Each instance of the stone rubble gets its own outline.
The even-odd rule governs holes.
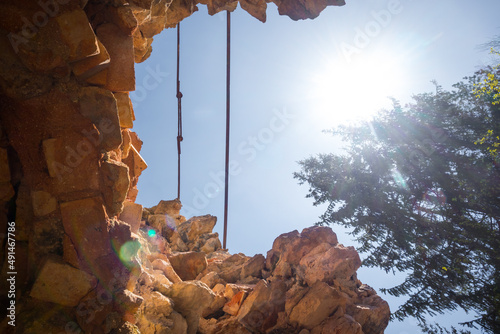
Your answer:
[[[260,254],[250,257],[243,254],[231,254],[219,247],[210,252],[201,251],[202,245],[219,236],[212,232],[217,218],[210,216],[195,217],[172,226],[158,226],[157,212],[169,212],[163,222],[172,221],[179,216],[180,202],[176,201],[169,202],[161,201],[158,206],[143,211],[144,225],[137,233],[141,246],[136,257],[143,268],[133,293],[144,297],[145,303],[139,307],[136,325],[142,334],[166,333],[340,333],[378,334],[383,332],[389,321],[390,311],[387,303],[379,297],[373,289],[356,279],[356,271],[362,263],[354,247],[346,247],[338,243],[335,233],[329,227],[312,227],[283,234],[276,239],[266,257]],[[162,317],[158,310],[148,306],[156,300],[162,300],[166,307]],[[179,251],[172,242],[180,236],[188,250]],[[181,323],[176,327],[176,321]]]

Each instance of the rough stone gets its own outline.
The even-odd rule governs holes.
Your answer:
[[[76,268],[86,268],[84,261],[81,261],[76,250],[75,246],[67,234],[64,234],[64,230],[63,232],[63,257],[64,261]],[[90,272],[90,269],[86,270]]]
[[[226,298],[221,294],[216,294],[210,306],[203,310],[202,315],[200,315],[204,318],[208,318],[212,316],[216,316],[220,315],[222,309],[226,303]]]
[[[383,332],[387,326],[390,318],[390,310],[387,302],[383,300],[377,295],[373,295],[363,299],[361,304],[357,304],[352,312],[353,318],[361,325],[363,333],[372,334]]]
[[[200,317],[204,309],[210,306],[216,295],[204,284],[198,281],[190,281],[188,282],[184,282],[174,283],[168,292],[168,296],[173,300],[177,310],[185,317],[188,325],[187,334],[196,334],[198,327]]]
[[[97,287],[83,298],[78,305],[77,310],[76,319],[80,328],[87,333],[103,331],[102,330],[105,325],[106,319],[111,317],[113,310],[113,298],[111,293],[98,283]]]
[[[235,334],[249,334],[253,333],[246,329],[243,325],[239,323],[235,317],[231,317],[227,318],[223,317],[219,319],[212,318],[207,320],[202,318],[200,321],[199,333],[204,334],[224,334],[228,333]]]
[[[253,331],[261,332],[265,332],[276,325],[278,318],[278,313],[284,311],[286,288],[283,282],[280,280],[273,281],[269,283],[261,279],[256,285],[252,292],[250,293],[241,306],[237,317],[238,321]]]
[[[143,294],[144,301],[140,307],[137,325],[141,331],[141,333],[158,333],[164,331],[173,325],[165,317],[169,317],[173,312],[173,304],[171,300],[159,292],[157,291],[148,292]]]
[[[176,227],[175,222],[166,215],[164,214],[156,214],[154,215],[149,215],[148,218],[148,222],[150,226],[154,228],[163,236],[170,239],[175,231]]]
[[[47,219],[33,221],[33,229],[29,236],[29,253],[35,263],[39,263],[39,260],[50,254],[58,255],[62,255],[63,251],[63,242],[64,232],[63,225],[60,219],[54,218],[45,218]]]
[[[109,63],[107,63],[103,70],[96,73],[85,78],[85,82],[88,84],[97,86],[102,87],[106,85],[107,84],[107,80]]]
[[[203,253],[209,254],[221,249],[222,247],[222,245],[219,238],[217,233],[216,232],[217,236],[215,237],[209,238],[200,249],[200,251],[205,252]]]
[[[136,29],[133,35],[134,51],[134,60],[136,63],[140,63],[144,61],[151,55],[153,38],[144,37],[140,29]]]
[[[57,199],[47,192],[43,191],[32,191],[31,196],[32,194],[33,211],[36,216],[44,216],[53,212],[57,209]]]
[[[204,253],[200,252],[194,252],[183,252],[175,254],[170,255],[169,259],[172,266],[182,280],[194,280],[207,266],[207,261]]]
[[[279,14],[289,16],[293,20],[298,21],[296,20],[312,19],[316,18],[327,6],[340,6],[345,5],[345,0],[321,0],[311,1],[289,0],[272,0],[277,5]]]
[[[121,147],[120,146],[122,153],[122,159],[123,159],[127,158],[130,152],[131,142],[130,134],[130,130],[128,129],[123,129],[122,132],[122,137],[123,139]]]
[[[79,257],[91,262],[100,257],[111,252],[110,238],[108,234],[106,216],[104,209],[102,200],[96,197],[62,203],[60,204],[63,224],[65,232],[69,237],[75,247]]]
[[[225,304],[222,310],[226,313],[234,316],[238,314],[239,311],[241,306],[247,295],[247,291],[240,291],[233,296],[230,301]]]
[[[109,291],[114,292],[118,292],[121,290],[126,289],[133,290],[137,279],[141,273],[141,268],[139,264],[134,261],[124,264],[116,253],[113,252],[100,257],[94,261],[93,272],[103,287]]]
[[[56,17],[57,22],[60,28],[62,40],[64,41],[69,48],[69,54],[68,61],[70,62],[75,61],[97,54],[99,51],[97,44],[96,38],[84,11],[80,9],[64,13]]]
[[[76,77],[80,80],[85,80],[93,76],[107,68],[109,66],[110,60],[109,54],[103,44],[97,39],[98,53],[92,56],[87,57],[71,64],[72,70]]]
[[[117,101],[112,93],[105,89],[94,87],[84,87],[80,89],[79,100],[80,113],[92,121],[96,127],[98,131],[87,133],[87,138],[97,147],[101,147],[107,151],[113,150],[120,146],[122,142],[118,112]]]
[[[108,7],[108,12],[110,20],[117,26],[127,35],[132,35],[135,31],[137,29],[138,23],[133,11],[130,5],[123,5],[125,6],[113,7],[115,6]]]
[[[335,279],[349,279],[361,265],[361,261],[357,252],[353,247],[345,247],[341,245],[337,245],[333,248],[330,244],[324,243],[319,245],[301,259],[298,274],[299,277],[306,281],[309,286],[312,286],[316,281],[331,282]]]
[[[251,15],[257,19],[262,22],[266,22],[266,14],[267,4],[265,0],[239,0],[240,5],[242,9],[246,11]]]
[[[139,153],[135,146],[131,145],[131,153],[133,164],[132,162],[131,176],[135,178],[138,178],[141,174],[147,167],[147,165],[145,161]]]
[[[160,259],[155,259],[152,263],[153,268],[161,270],[168,279],[174,283],[177,283],[182,281],[182,280],[174,269],[170,262]]]
[[[311,334],[364,334],[362,327],[359,323],[354,320],[351,316],[346,314],[339,316],[333,316],[324,321],[323,323],[316,327],[311,331]],[[381,332],[375,332],[378,333],[383,333]]]
[[[121,128],[133,128],[133,122],[135,119],[132,103],[129,96],[128,92],[115,92],[114,96],[117,102],[119,119]]]
[[[34,298],[59,304],[65,306],[77,306],[80,300],[92,289],[96,286],[97,282],[96,278],[91,275],[70,266],[60,261],[49,259],[43,266],[41,271],[37,278],[29,295]]]
[[[311,288],[297,304],[295,305],[290,313],[290,322],[305,328],[311,329],[318,325],[332,314],[339,308],[345,309],[347,300],[346,296],[334,288],[323,282],[318,282],[311,287]]]
[[[178,226],[178,231],[185,242],[193,242],[199,237],[204,234],[211,233],[216,223],[217,219],[216,217],[209,215],[204,215],[206,216],[194,217],[190,219]]]
[[[101,162],[101,169],[102,184],[101,189],[106,207],[109,216],[114,216],[119,214],[122,210],[124,201],[126,197],[130,185],[129,172],[128,166],[120,162],[111,160]]]
[[[127,264],[131,262],[136,255],[140,247],[140,244],[137,238],[132,236],[130,225],[120,221],[112,219],[108,223],[108,227],[109,235],[112,247],[115,252],[119,256],[122,261]]]
[[[154,214],[166,214],[173,218],[177,220],[180,215],[180,211],[182,207],[182,205],[179,199],[176,199],[168,201],[161,200],[158,205],[153,208]]]
[[[135,91],[135,85],[134,58],[133,38],[120,30],[116,25],[109,23],[98,26],[96,32],[98,37],[108,51],[110,58],[110,63],[108,68],[106,88],[114,92]]]
[[[114,300],[116,307],[120,309],[124,313],[131,315],[135,314],[145,299],[135,294],[128,290],[123,290],[115,294],[115,300]]]
[[[223,281],[216,272],[210,272],[200,278],[200,281],[206,284],[209,288],[213,289],[217,283],[223,283]]]
[[[257,254],[245,263],[243,264],[241,272],[241,279],[242,279],[249,276],[257,277],[261,277],[261,270],[264,268],[266,259],[265,258],[262,254]]]
[[[43,141],[43,151],[50,176],[54,179],[55,185],[59,193],[65,193],[90,190],[99,190],[99,177],[97,153],[94,146],[84,135],[72,134],[72,136],[47,139]]]
[[[125,222],[130,225],[132,233],[137,233],[140,227],[141,220],[143,207],[142,205],[127,201],[123,202],[123,209],[120,215],[119,214],[119,219]]]

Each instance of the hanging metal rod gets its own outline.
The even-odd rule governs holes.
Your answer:
[[[223,242],[223,248],[227,250],[227,236],[228,214],[228,197],[229,175],[229,159],[230,137],[230,43],[231,21],[231,15],[230,11],[227,11],[227,37],[226,64],[226,134],[225,157],[225,186],[224,209],[224,219]]]

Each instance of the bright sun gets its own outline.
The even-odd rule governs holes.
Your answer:
[[[337,59],[328,63],[326,68],[322,68],[321,72],[313,76],[310,95],[313,102],[314,113],[319,120],[329,126],[341,123],[370,119],[377,111],[383,108],[387,108],[391,106],[390,96],[397,97],[405,80],[400,63],[397,58],[387,54],[372,54],[364,57],[360,56],[348,63],[342,59]]]

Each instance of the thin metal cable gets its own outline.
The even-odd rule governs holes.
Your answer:
[[[177,193],[177,199],[181,200],[180,199],[181,172],[181,142],[183,141],[182,130],[182,116],[181,99],[183,95],[180,90],[180,21],[177,26],[177,82],[176,80],[177,90],[176,95],[178,102],[178,125],[177,144],[178,160],[178,164]]]
[[[230,34],[231,28],[230,13],[231,12],[227,11],[227,41],[226,64],[226,134],[225,157],[225,187],[224,210],[224,219],[223,242],[223,248],[226,249],[227,241],[228,210],[228,197],[229,175],[229,158],[230,136]]]

